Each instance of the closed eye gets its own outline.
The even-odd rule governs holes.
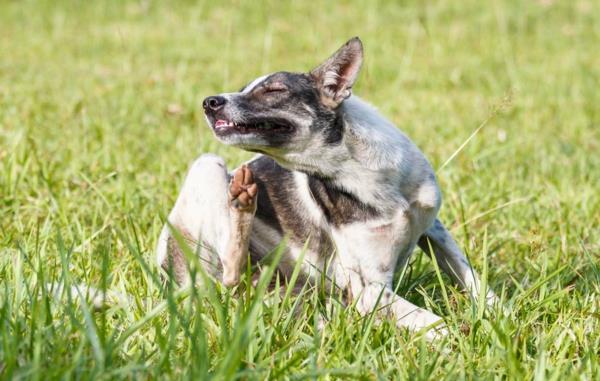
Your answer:
[[[280,84],[272,84],[264,88],[264,93],[278,93],[287,91],[287,89],[284,85]]]

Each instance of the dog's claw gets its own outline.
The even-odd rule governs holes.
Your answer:
[[[251,204],[251,200],[247,192],[243,192],[242,194],[241,192],[237,199],[238,203],[243,207],[247,206]]]
[[[245,165],[243,165],[241,169],[243,173],[243,185],[250,185],[254,183],[252,171]]]
[[[254,183],[248,187],[247,190],[248,195],[253,198],[257,195],[258,189],[256,184]]]

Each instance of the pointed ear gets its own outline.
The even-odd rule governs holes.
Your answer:
[[[332,108],[336,108],[342,101],[350,96],[352,87],[357,77],[361,67],[363,59],[363,49],[361,41],[358,37],[354,37],[347,42],[323,63],[309,73],[315,79],[318,88],[321,94],[321,99],[324,104]]]

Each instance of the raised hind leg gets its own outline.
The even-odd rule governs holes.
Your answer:
[[[244,166],[236,171],[233,177],[228,174],[224,160],[216,155],[204,154],[191,165],[175,205],[167,218],[170,225],[180,233],[200,257],[200,261],[207,273],[217,278],[222,278],[224,284],[229,286],[238,284],[241,270],[247,257],[252,222],[256,209],[256,201],[257,189],[250,170]],[[167,224],[163,228],[157,246],[157,261],[162,268],[173,273],[178,284],[182,285],[191,281],[186,260],[182,250]]]

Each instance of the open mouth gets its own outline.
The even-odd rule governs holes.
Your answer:
[[[215,132],[220,135],[225,135],[234,133],[241,134],[260,133],[283,132],[288,132],[292,130],[291,126],[282,122],[276,121],[260,121],[249,123],[238,123],[226,120],[220,119],[215,121],[214,126]]]

